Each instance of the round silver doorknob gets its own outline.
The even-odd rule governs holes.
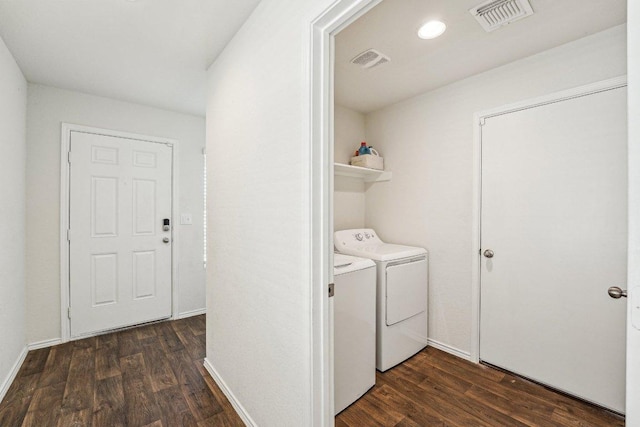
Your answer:
[[[627,291],[625,290],[620,289],[622,288],[615,286],[613,286],[608,289],[608,293],[611,298],[618,299],[622,297],[627,297]]]
[[[169,243],[170,241],[171,240],[167,237],[165,237],[161,240],[165,243]]]
[[[492,250],[488,249],[486,249],[483,253],[483,255],[487,258],[492,258],[494,256],[494,252]]]

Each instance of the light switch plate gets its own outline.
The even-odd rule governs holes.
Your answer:
[[[193,224],[192,215],[190,214],[181,214],[181,225],[191,225]]]

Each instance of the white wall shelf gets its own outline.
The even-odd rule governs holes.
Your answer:
[[[364,182],[377,182],[390,181],[392,177],[392,173],[388,171],[383,171],[338,163],[334,163],[334,174],[337,176],[343,176],[363,179]]]

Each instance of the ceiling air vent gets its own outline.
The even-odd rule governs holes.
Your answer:
[[[528,0],[489,0],[469,10],[469,11],[487,32],[493,31],[501,27],[531,15],[534,13],[532,8]]]
[[[351,60],[351,63],[361,66],[366,69],[374,67],[385,63],[390,62],[390,58],[387,56],[373,49],[369,49],[359,54]]]

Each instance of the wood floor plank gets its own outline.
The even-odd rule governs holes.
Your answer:
[[[348,426],[353,427],[365,426],[378,427],[386,427],[383,423],[377,420],[370,414],[360,405],[352,405],[340,413],[340,417]]]
[[[82,339],[73,341],[72,343],[75,348],[83,348],[94,349],[94,351],[97,347],[97,337],[89,337]]]
[[[188,326],[191,332],[194,336],[200,336],[205,334],[206,332],[206,324],[203,319],[201,320],[199,316],[195,316],[197,317],[193,321],[188,323]]]
[[[625,422],[624,418],[611,414],[611,416],[606,418],[604,417],[596,417],[590,416],[586,418],[576,416],[575,413],[571,413],[566,410],[558,407],[553,414],[552,419],[560,423],[564,426],[583,427],[598,425],[605,425],[613,427],[625,427]]]
[[[158,420],[151,423],[145,425],[142,427],[164,427],[164,424],[159,420]]]
[[[425,363],[422,359],[412,358],[404,364],[415,370],[421,371],[424,374],[425,378],[422,382],[437,384],[441,384],[460,393],[464,393],[472,386],[471,382],[464,379],[441,370],[429,364]]]
[[[409,418],[405,417],[405,418],[395,425],[394,427],[424,427],[419,424],[413,421]],[[434,427],[439,426],[445,424],[433,424]]]
[[[179,319],[172,322],[171,321],[171,326],[176,332],[185,329],[189,329],[189,323],[193,321],[192,318],[186,318],[184,319]]]
[[[373,398],[377,399],[388,407],[392,408],[396,411],[420,425],[441,426],[445,426],[445,418],[440,414],[428,406],[422,405],[399,393],[387,384],[383,384],[381,380],[378,385],[372,390],[371,394]],[[359,405],[358,401],[353,405]]]
[[[151,383],[152,389],[155,392],[177,385],[178,382],[173,371],[170,366],[166,356],[156,335],[151,338],[147,338],[142,345],[143,347],[143,355]]]
[[[244,426],[244,423],[239,416],[227,398],[208,372],[205,369],[202,362],[198,360],[194,362],[196,368],[205,381],[209,390],[215,399],[222,408],[224,413],[225,413],[233,425]]]
[[[123,383],[121,376],[117,375],[97,380],[95,389],[93,407],[92,420],[93,426],[102,426],[125,427],[127,424],[124,410],[125,406]]]
[[[93,390],[95,378],[95,348],[80,346],[74,348],[69,368],[69,373],[67,378],[65,390],[61,408],[63,412],[74,412],[93,407]]]
[[[118,354],[120,358],[133,355],[141,352],[141,346],[138,339],[136,334],[135,329],[128,329],[117,333],[118,345]]]
[[[102,346],[96,349],[95,356],[96,379],[101,380],[112,377],[121,375],[120,362],[118,348],[110,346]]]
[[[371,415],[371,416],[384,425],[395,425],[405,418],[405,415],[398,411],[397,411],[392,407],[372,393],[367,393],[361,398],[361,402],[360,406]]]
[[[61,413],[61,415],[57,427],[91,427],[91,409],[85,409],[80,411]]]
[[[3,406],[7,405],[15,401],[19,401],[27,399],[27,407],[37,388],[41,375],[39,372],[28,376],[17,376],[9,388],[4,398],[1,402]]]
[[[557,392],[540,385],[514,375],[507,374],[500,383],[511,390],[528,395],[533,395],[546,402],[555,409],[559,409],[576,418],[594,423],[611,423],[605,425],[619,425],[620,417],[612,413],[592,405],[588,405],[578,400]]]
[[[0,426],[20,426],[26,415],[31,400],[31,396],[20,399],[15,399],[15,398],[8,402],[5,401],[6,399],[2,401],[2,405],[0,405]]]
[[[203,359],[206,354],[206,350],[204,342],[201,338],[194,336],[189,328],[184,328],[176,331],[176,334],[186,349],[189,353],[192,359]]]
[[[60,409],[65,389],[65,382],[61,382],[57,384],[39,387],[34,394],[21,427],[56,427],[60,416]]]
[[[37,373],[41,373],[44,369],[50,350],[50,348],[44,348],[42,349],[34,350],[28,353],[18,374],[18,376],[29,376]]]
[[[221,405],[214,397],[210,391],[204,379],[195,367],[194,362],[191,358],[188,351],[182,350],[168,354],[168,358],[171,366],[175,374],[184,396],[192,412],[199,421],[208,419],[224,410]]]
[[[472,425],[476,426],[493,427],[492,424],[466,411],[467,408],[456,406],[449,398],[445,398],[439,394],[422,389],[407,381],[406,376],[395,373],[391,369],[381,382],[387,384],[398,392],[413,400],[420,405],[428,406],[438,413],[450,424],[465,426]]]
[[[559,427],[558,423],[552,419],[553,409],[532,399],[528,400],[523,400],[515,396],[511,399],[508,399],[490,392],[484,389],[480,386],[474,385],[471,389],[466,392],[465,395],[475,401],[481,402],[482,404],[492,408],[523,424],[531,426],[545,425]]]
[[[100,335],[96,337],[96,349],[101,349],[106,347],[111,348],[118,348],[118,333],[109,333],[107,334]]]
[[[164,389],[155,393],[157,401],[162,413],[162,420],[164,425],[169,426],[197,427],[197,419],[193,416],[180,387],[176,385],[172,387]]]
[[[43,387],[60,383],[66,381],[68,374],[74,347],[72,342],[58,345],[51,348],[45,365],[39,381],[38,387]]]
[[[197,427],[243,427],[246,425],[234,417],[229,416],[229,414],[225,413],[219,413],[205,420],[198,422]]]
[[[154,395],[151,390],[151,382],[149,378],[142,353],[138,353],[120,359],[120,364],[122,372],[122,379],[124,391],[126,420],[128,425],[132,425],[143,426],[160,420],[161,414]]]
[[[152,323],[151,325],[147,325],[139,327],[134,329],[136,333],[136,335],[139,341],[142,341],[148,338],[155,337],[157,336],[156,330]]]
[[[181,342],[172,326],[167,322],[162,322],[155,325],[159,341],[163,348],[166,354],[167,353],[186,349]]]

